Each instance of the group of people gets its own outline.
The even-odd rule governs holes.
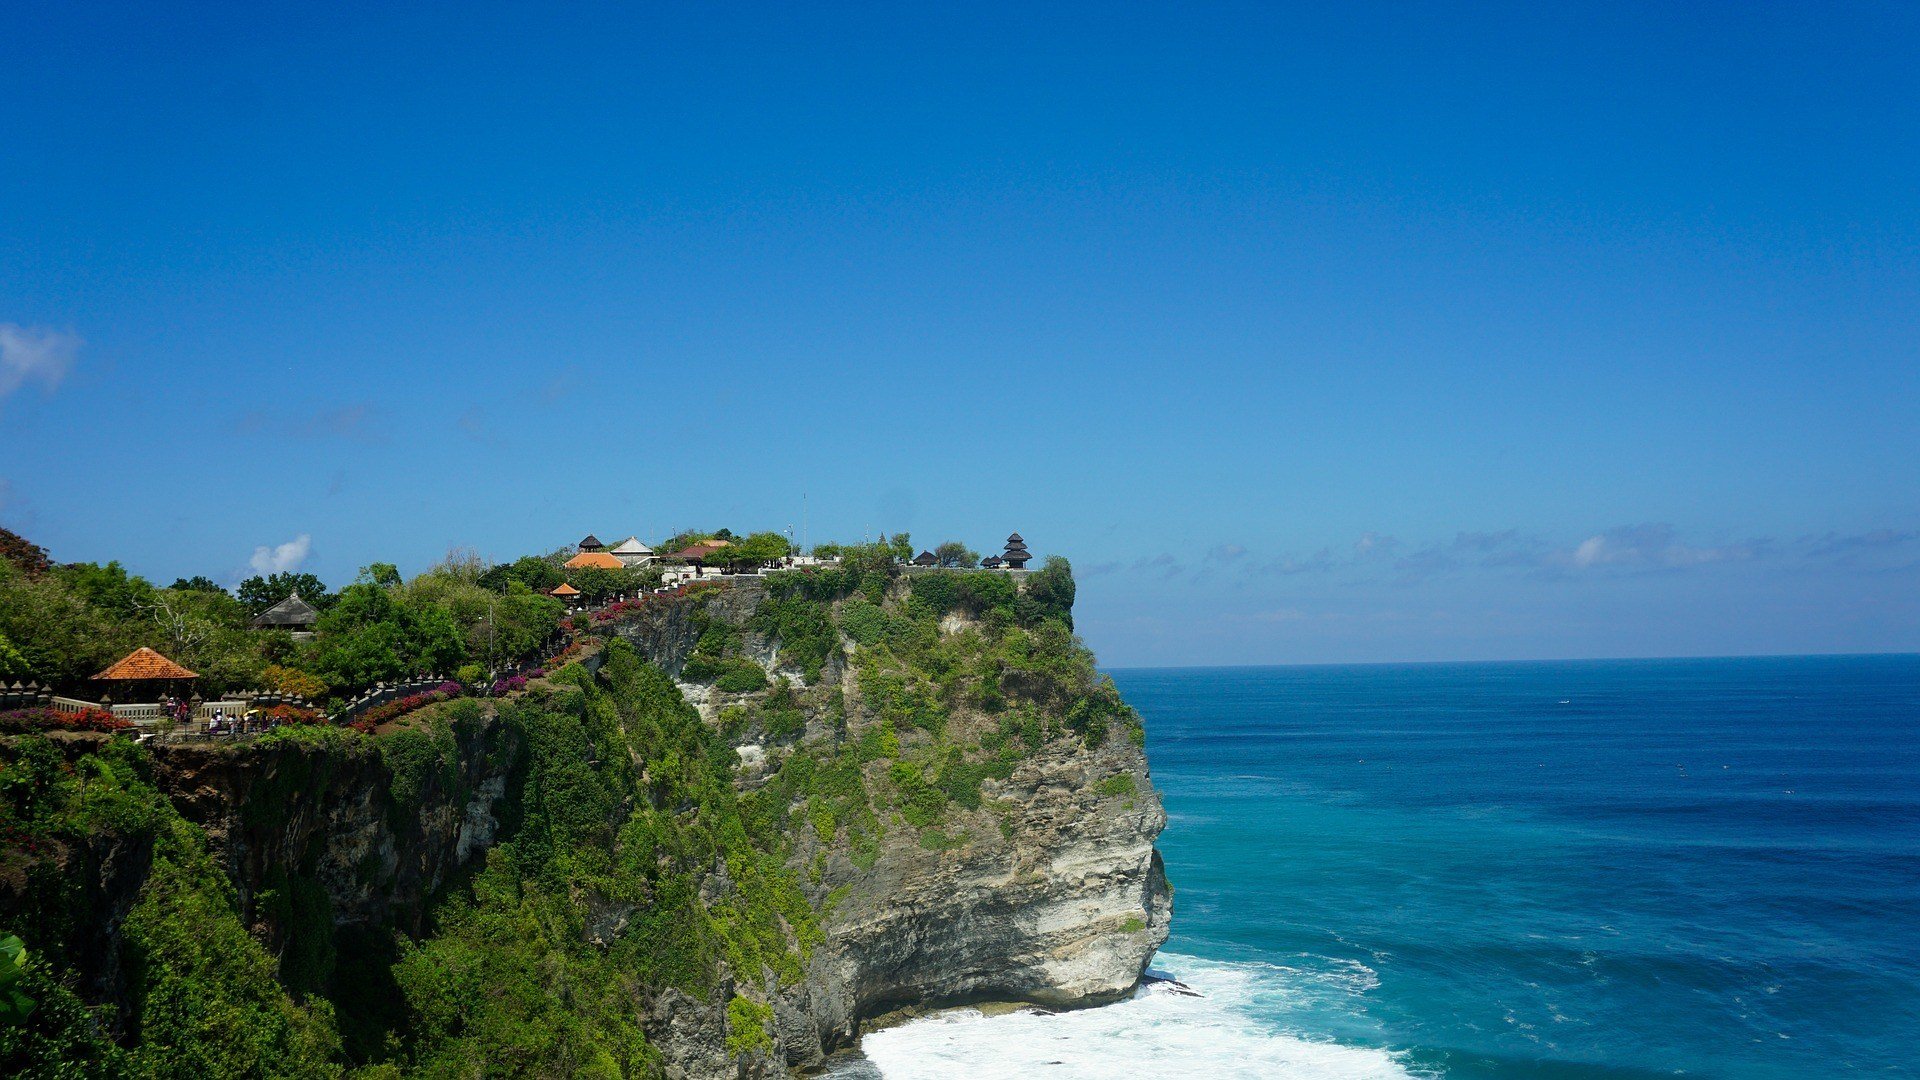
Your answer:
[[[249,710],[244,713],[227,714],[224,708],[216,708],[207,722],[206,733],[210,735],[237,735],[264,732],[278,726],[280,721],[257,710]],[[177,731],[189,731],[195,708],[190,700],[169,696],[161,702],[167,716],[174,722]]]

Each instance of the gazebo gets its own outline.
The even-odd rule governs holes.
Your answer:
[[[931,567],[937,565],[938,559],[932,552],[923,550],[919,555],[915,556],[912,561],[913,565],[923,567]]]
[[[591,552],[602,552],[606,550],[605,546],[594,534],[589,534],[577,544],[578,551],[582,553]]]
[[[318,621],[319,613],[306,601],[296,593],[292,593],[285,599],[269,608],[251,621],[252,627],[262,629],[287,629],[297,633],[310,632]]]
[[[548,592],[549,595],[564,602],[570,607],[576,603],[580,595],[580,591],[567,583],[563,582]]]
[[[1016,532],[1009,536],[1001,560],[1008,568],[1017,570],[1024,569],[1026,564],[1032,557],[1023,538]]]
[[[102,683],[102,701],[157,699],[164,693],[183,695],[191,691],[191,682],[200,676],[147,647],[142,646],[105,670],[94,676],[92,680]]]

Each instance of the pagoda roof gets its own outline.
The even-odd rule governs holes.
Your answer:
[[[1019,533],[1015,532],[1008,537],[1007,542],[1010,545],[1023,545],[1025,542],[1022,536]]]
[[[605,547],[600,540],[593,534],[589,534],[578,543],[579,550],[586,551]]]
[[[143,646],[92,678],[99,680],[124,681],[152,680],[183,680],[194,679],[199,676],[148,647]]]
[[[625,554],[653,554],[652,549],[638,540],[637,536],[631,536],[609,550],[614,555]]]
[[[579,595],[579,590],[567,583],[563,582],[549,591],[549,595],[562,597]]]
[[[915,565],[930,566],[936,564],[938,559],[931,551],[923,551],[913,559]]]
[[[598,568],[616,570],[625,568],[617,557],[604,551],[583,551],[564,563],[565,568],[572,569]]]
[[[297,593],[292,593],[288,597],[272,606],[253,619],[251,625],[258,627],[296,626],[313,626],[317,621],[320,613]]]

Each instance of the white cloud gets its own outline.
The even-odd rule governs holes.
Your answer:
[[[1605,536],[1595,535],[1582,542],[1574,551],[1573,562],[1580,567],[1588,567],[1609,557]]]
[[[39,327],[25,327],[10,323],[0,323],[0,399],[4,399],[30,381],[37,381],[46,392],[53,392],[72,367],[83,340],[76,334]]]
[[[257,573],[266,574],[295,570],[307,559],[311,550],[311,537],[307,534],[302,534],[292,540],[273,546],[262,545],[256,548],[250,560],[250,565]]]
[[[1682,541],[1672,524],[1651,523],[1617,528],[1591,536],[1576,546],[1566,558],[1573,566],[1583,569],[1604,566],[1616,566],[1671,569],[1747,560],[1763,554],[1770,546],[1766,540],[1754,540],[1717,546],[1695,546]]]

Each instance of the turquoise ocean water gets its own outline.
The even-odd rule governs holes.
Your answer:
[[[1560,1078],[1595,1080],[1679,1075],[1764,1080],[1837,1076],[1920,1077],[1920,656],[1885,656],[1499,664],[1123,670],[1113,676],[1148,722],[1150,759],[1172,820],[1160,844],[1176,891],[1173,936],[1154,966],[1200,992],[1196,998],[1159,985],[1115,1006],[1052,1016],[952,1013],[870,1036],[862,1066],[893,1080],[1002,1076],[1074,1078],[1106,1076]]]

